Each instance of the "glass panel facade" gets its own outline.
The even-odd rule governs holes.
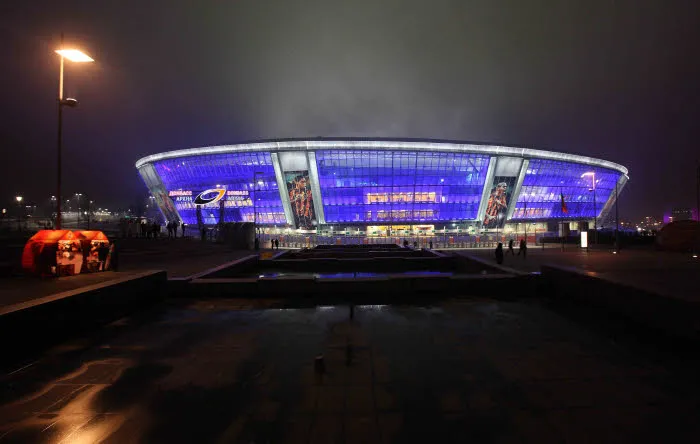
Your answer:
[[[225,188],[227,192],[224,201],[224,218],[226,222],[253,222],[254,218],[253,198],[256,198],[257,220],[258,224],[286,224],[285,218],[270,153],[258,152],[245,152],[211,155],[203,155],[159,161],[155,163],[155,168],[169,193],[180,216],[186,224],[197,225],[196,207],[193,201],[198,194],[208,189]],[[202,206],[203,222],[210,224],[219,222],[220,212],[220,203]],[[259,184],[254,184],[254,173],[262,173],[255,176]]]
[[[599,216],[615,187],[616,182],[622,173],[613,170],[574,163],[551,160],[531,159],[523,183],[514,212],[511,219],[580,218],[593,218],[595,212]],[[594,194],[592,190],[593,179],[591,175],[580,177],[587,172],[595,172],[595,199],[596,203],[594,212]],[[568,213],[562,212],[561,195],[563,194]]]
[[[317,165],[326,223],[359,222],[423,222],[473,220],[477,218],[480,200],[489,164],[489,155],[436,152],[420,152],[357,150],[322,150],[316,152]]]

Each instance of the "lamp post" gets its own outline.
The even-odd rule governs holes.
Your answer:
[[[92,200],[88,200],[87,220],[87,229],[90,230],[90,223],[91,209],[93,202]]]
[[[263,172],[259,172],[255,171],[253,177],[254,181],[254,185],[253,189],[254,193],[253,195],[254,217],[254,230],[257,238],[258,237],[257,220],[257,190],[258,185],[262,185],[263,183],[262,181],[258,181],[257,177],[264,174]]]
[[[594,243],[597,244],[597,216],[596,193],[596,187],[595,172],[587,172],[581,175],[582,178],[586,176],[592,176],[592,186],[593,196],[594,216]]]
[[[19,195],[15,197],[15,199],[18,205],[18,216],[17,220],[18,224],[18,231],[22,231],[21,228],[21,224],[22,206],[21,204],[23,200],[23,196]]]
[[[63,98],[64,72],[64,59],[68,59],[69,61],[81,63],[86,62],[93,62],[93,59],[81,51],[76,49],[67,49],[63,48],[63,34],[61,34],[61,49],[55,51],[60,57],[59,82],[58,105],[58,122],[57,145],[57,190],[56,199],[57,197],[56,222],[55,227],[57,230],[61,229],[61,196],[62,148],[62,110],[64,106],[73,107],[77,106],[77,100],[72,98]]]
[[[76,229],[80,229],[81,209],[81,201],[82,193],[75,193],[74,196],[77,202],[77,214]]]
[[[615,244],[614,249],[615,253],[619,252],[619,221],[618,198],[618,181],[616,181],[615,184],[615,216],[616,220],[615,239]]]
[[[527,245],[528,240],[527,233],[527,201],[525,201],[524,204],[524,216],[525,220],[524,224],[524,228],[525,244]]]

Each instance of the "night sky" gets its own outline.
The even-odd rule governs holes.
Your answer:
[[[621,198],[621,216],[626,219],[660,214],[669,207],[694,205],[695,165],[700,156],[700,47],[700,2],[693,0],[482,0],[269,0],[211,1],[37,0],[3,1],[0,7],[0,39],[3,43],[0,124],[2,199],[6,203],[18,192],[37,203],[55,193],[56,107],[59,59],[54,53],[63,30],[67,43],[83,49],[96,59],[96,64],[66,64],[66,96],[78,98],[80,106],[64,112],[64,194],[86,193],[101,206],[130,205],[147,192],[133,165],[137,158],[160,151],[257,139],[322,136],[428,138],[500,143],[588,155],[618,162],[629,168],[631,179]]]

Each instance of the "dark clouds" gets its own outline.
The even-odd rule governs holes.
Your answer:
[[[35,200],[54,191],[56,57],[52,54],[60,32],[95,55],[98,64],[68,67],[66,92],[80,99],[80,108],[66,112],[66,192],[91,190],[97,201],[126,204],[145,191],[132,166],[136,158],[164,150],[261,138],[324,136],[368,136],[432,138],[498,142],[592,155],[622,163],[630,168],[631,180],[623,198],[623,216],[659,213],[669,205],[691,205],[698,137],[698,45],[700,38],[697,2],[678,0],[539,1],[293,0],[217,2],[163,1],[131,2],[108,0],[101,1],[25,2],[0,9],[0,35],[9,49],[3,68],[3,101],[0,137],[4,153],[12,153],[1,169],[9,195],[20,190]]]

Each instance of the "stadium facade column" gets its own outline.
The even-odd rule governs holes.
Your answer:
[[[278,154],[274,151],[271,155],[271,159],[280,196],[282,203],[286,221],[288,225],[294,226],[294,219],[287,191],[286,183],[283,176]]]
[[[484,218],[485,213],[489,195],[491,189],[497,161],[497,156],[491,156],[489,160],[489,164],[483,189],[478,212],[477,217],[477,223],[481,224]]]
[[[319,179],[315,151],[307,151],[308,168],[315,214],[317,219],[317,226],[323,225],[326,223],[324,213],[322,195],[320,187],[320,181]]]
[[[615,203],[615,189],[613,188],[610,193],[610,195],[606,201],[606,202],[599,214],[598,218],[603,224],[609,213],[613,208]],[[627,175],[623,174],[620,174],[617,183],[618,188],[617,193],[619,197],[619,195],[629,179]]]
[[[524,159],[518,177],[515,187],[511,196],[511,200],[509,208],[507,213],[506,222],[507,222],[511,219],[517,204],[526,173],[529,166],[529,159]]]

